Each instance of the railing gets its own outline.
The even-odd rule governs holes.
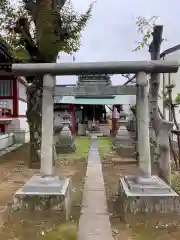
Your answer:
[[[3,117],[12,117],[12,114],[11,109],[4,108],[0,108],[0,118]]]

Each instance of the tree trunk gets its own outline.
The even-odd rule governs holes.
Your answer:
[[[173,120],[177,130],[179,130],[179,126],[176,118],[175,109],[174,105],[172,103],[172,96],[171,99],[171,109]],[[180,167],[180,142],[180,138],[179,134],[177,134],[177,138],[178,150],[178,157],[179,161],[178,165],[179,165],[178,167]]]
[[[40,158],[41,138],[41,134],[42,114],[42,99],[43,81],[43,77],[33,77],[31,80],[30,85],[27,89],[28,102],[27,109],[27,120],[29,125],[30,135],[30,154],[28,166],[30,168],[40,168]]]
[[[150,85],[149,95],[150,111],[150,121],[154,131],[155,131],[155,139],[152,139],[157,142],[157,153],[159,157],[158,160],[159,171],[160,175],[164,178],[164,180],[170,184],[171,177],[170,175],[171,171],[170,156],[170,150],[168,138],[170,129],[172,128],[173,124],[162,119],[161,118],[159,114],[158,107],[159,88],[160,82],[160,74],[151,74]],[[153,40],[151,44],[150,45],[149,49],[151,56],[151,60],[159,60],[160,58],[160,47],[162,42],[162,38],[163,26],[155,26],[152,34],[153,36]]]
[[[178,163],[176,153],[173,145],[172,140],[170,136],[168,136],[169,140],[170,150],[174,160],[176,169],[178,169]],[[158,107],[159,114],[162,119],[163,119],[164,116],[159,108]]]

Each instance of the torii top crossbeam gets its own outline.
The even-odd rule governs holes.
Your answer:
[[[172,61],[158,60],[156,61],[126,61],[104,62],[94,62],[72,63],[36,63],[30,64],[32,63],[26,64],[0,64],[0,67],[4,75],[8,74],[8,75],[12,73],[13,75],[24,76],[42,75],[49,74],[56,76],[61,75],[71,75],[94,74],[104,74],[102,73],[111,74],[115,74],[136,73],[140,72],[151,73],[168,73],[177,72],[180,65],[178,61]]]

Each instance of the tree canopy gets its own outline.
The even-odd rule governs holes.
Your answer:
[[[80,47],[81,32],[85,27],[91,15],[93,4],[93,2],[89,7],[85,13],[79,13],[74,10],[72,3],[68,0],[21,0],[17,1],[13,4],[12,0],[1,0],[0,5],[0,29],[1,37],[11,46],[14,58],[21,61],[39,62],[37,61],[49,62],[56,61],[58,53],[62,51],[68,53],[72,53],[78,51]]]

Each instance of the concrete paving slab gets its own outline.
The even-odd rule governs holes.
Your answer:
[[[83,201],[82,206],[81,213],[86,213],[86,212],[90,213],[91,212],[99,214],[107,214],[108,211],[107,210],[106,197],[104,191],[87,191],[85,195],[83,197]]]
[[[95,235],[100,240],[111,240],[113,239],[112,234],[111,227],[108,215],[88,214],[82,214],[80,218],[79,227],[78,240],[84,240],[89,239],[93,240]]]
[[[92,137],[92,144],[89,152],[88,161],[88,165],[87,169],[84,189],[82,206],[80,219],[79,224],[78,240],[113,240],[110,222],[109,217],[106,200],[104,181],[103,176],[101,163],[100,158],[98,151],[98,144],[97,139]],[[90,150],[93,148],[93,151]]]

